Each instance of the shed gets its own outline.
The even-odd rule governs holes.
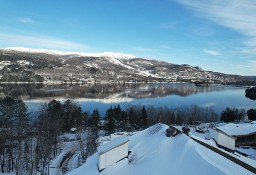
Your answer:
[[[209,129],[212,137],[216,142],[219,146],[226,148],[226,149],[234,151],[235,149],[235,144],[236,138],[229,135],[225,133],[218,129]]]
[[[116,138],[105,144],[101,145],[97,148],[98,156],[98,167],[99,171],[100,171],[113,164],[127,157],[128,155],[128,144],[129,140],[127,136],[121,136],[117,138]]]
[[[236,138],[236,142],[235,145],[238,146],[244,146],[255,145],[256,143],[256,122],[252,122],[248,123],[231,123],[221,126],[217,127],[217,129],[227,134]]]

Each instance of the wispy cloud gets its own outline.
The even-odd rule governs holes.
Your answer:
[[[217,24],[227,27],[236,31],[249,38],[243,43],[249,47],[256,47],[256,22],[255,24],[256,18],[256,2],[248,0],[245,1],[241,0],[210,0],[212,1],[204,0],[177,0],[177,2],[181,3],[194,11],[200,16],[204,18],[212,21]]]
[[[215,50],[204,49],[203,52],[207,53],[208,54],[213,56],[217,56],[221,55],[221,53]]]
[[[256,60],[249,60],[249,62],[255,64],[256,66]]]
[[[254,60],[250,60],[246,62],[244,62],[244,64],[233,65],[238,69],[246,69],[248,74],[249,71],[250,75],[255,75],[256,73],[256,59]]]
[[[160,45],[159,48],[164,49],[171,49],[171,47],[167,45]]]
[[[158,50],[156,49],[149,48],[141,47],[132,47],[133,50],[143,52],[154,52]]]
[[[27,35],[23,35],[7,33],[1,33],[0,31],[0,47],[15,47],[19,46],[26,47],[34,48],[49,49],[63,49],[71,51],[82,51],[86,49],[88,49],[88,47],[79,43],[77,43],[61,39],[48,36],[36,35],[31,36]]]
[[[35,22],[33,19],[25,17],[22,17],[18,19],[19,22],[25,24],[34,24]]]
[[[249,62],[250,68],[254,70],[255,72],[256,70],[256,60],[249,60]]]

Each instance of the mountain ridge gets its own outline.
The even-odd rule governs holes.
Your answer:
[[[130,54],[119,53],[113,52],[109,52],[95,53],[77,52],[60,51],[56,50],[41,49],[37,49],[21,47],[10,47],[8,48],[2,48],[3,50],[16,51],[22,52],[26,52],[31,53],[29,52],[36,53],[45,53],[49,54],[64,55],[75,55],[79,56],[96,57],[101,57],[118,58],[127,58],[125,59],[133,58],[137,58],[134,55]]]
[[[150,82],[190,82],[206,80],[210,80],[217,83],[236,82],[243,78],[237,75],[229,75],[211,71],[207,71],[200,68],[191,66],[186,64],[180,65],[157,60],[151,60],[143,58],[138,58],[130,54],[115,53],[111,52],[95,53],[69,52],[56,51],[52,50],[32,49],[19,47],[17,48],[10,48],[0,49],[0,82],[34,82],[57,83],[101,83]]]

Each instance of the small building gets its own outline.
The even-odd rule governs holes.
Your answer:
[[[77,132],[77,128],[71,128],[70,131],[72,134],[76,134]]]
[[[219,146],[223,147],[223,148],[234,151],[235,149],[235,144],[236,138],[229,135],[216,128],[217,129],[209,129],[211,134],[211,136],[215,141],[218,145]]]
[[[217,129],[231,136],[236,138],[235,146],[245,146],[256,145],[256,122],[251,122],[249,123],[231,123],[221,126],[217,127]]]
[[[127,157],[128,155],[128,144],[129,140],[127,136],[119,136],[121,137],[116,138],[105,144],[101,145],[97,148],[98,156],[98,167],[99,171],[100,171],[117,162]]]

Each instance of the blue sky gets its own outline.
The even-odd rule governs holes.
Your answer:
[[[217,71],[225,73],[245,75],[256,75],[256,1],[252,0],[140,0],[63,0],[0,0],[0,47],[22,47],[69,51],[96,52],[105,52],[105,51],[126,53],[150,59],[156,59],[179,64],[188,64],[201,67],[207,70]]]

